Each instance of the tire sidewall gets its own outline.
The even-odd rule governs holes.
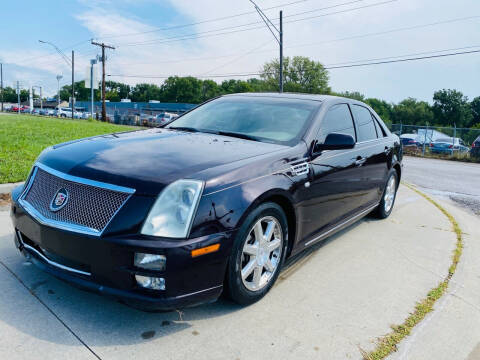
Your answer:
[[[389,174],[385,183],[384,190],[382,194],[382,197],[379,205],[379,209],[378,213],[381,218],[386,218],[390,215],[393,210],[396,201],[397,191],[399,186],[398,179],[398,175],[396,170],[392,169],[389,173]],[[395,184],[396,188],[395,190],[395,194],[392,206],[388,212],[385,211],[385,193],[389,182],[392,176],[394,176],[396,181]]]
[[[285,259],[288,242],[288,222],[285,214],[281,207],[276,203],[268,202],[260,205],[256,208],[247,216],[240,228],[236,236],[230,257],[227,272],[227,286],[230,297],[236,302],[244,305],[248,305],[261,299],[270,289],[278,278]],[[248,234],[254,224],[261,218],[267,216],[272,216],[277,219],[282,229],[283,236],[282,253],[281,251],[280,261],[274,274],[267,285],[263,288],[257,291],[248,290],[243,283],[241,276],[241,258],[244,244],[247,239]]]

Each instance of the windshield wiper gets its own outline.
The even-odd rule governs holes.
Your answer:
[[[169,127],[166,129],[171,129],[176,130],[190,132],[198,132],[199,130],[195,128],[189,127]]]
[[[256,141],[260,141],[258,138],[250,135],[239,133],[224,131],[212,131],[210,132],[219,135],[234,137],[249,140]]]

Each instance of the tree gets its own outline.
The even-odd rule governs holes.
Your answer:
[[[335,95],[352,99],[364,102],[365,100],[365,96],[359,92],[357,91],[352,92],[348,91],[344,91],[346,92],[336,93],[334,93]]]
[[[254,90],[253,86],[249,83],[247,81],[232,79],[228,80],[225,80],[221,83],[220,88],[223,94],[241,93],[248,92],[253,92]]]
[[[381,117],[381,118],[385,123],[389,124],[393,123],[391,122],[393,108],[391,104],[386,102],[386,101],[374,98],[369,98],[364,101]]]
[[[201,101],[203,102],[212,98],[216,97],[220,95],[220,88],[218,84],[215,81],[211,80],[204,80],[202,84],[202,90]]]
[[[433,99],[434,101],[433,110],[435,117],[435,121],[438,125],[449,126],[453,126],[454,124],[458,127],[467,127],[472,125],[472,120],[473,118],[470,105],[467,97],[463,95],[460,91],[449,89],[443,89],[434,93]]]
[[[85,80],[75,82],[75,101],[89,101],[91,92],[89,88],[85,88]],[[72,93],[71,89],[72,89],[71,85],[64,85],[60,90],[60,99],[63,101],[69,101]],[[96,100],[100,100],[100,90],[96,89],[98,90],[94,90],[94,96]]]
[[[426,102],[422,101],[418,101],[413,98],[408,98],[393,106],[392,110],[391,117],[392,122],[397,123],[402,123],[405,125],[420,125],[424,126],[427,124],[432,124],[434,119],[434,115],[431,106]]]
[[[183,77],[173,76],[175,77],[170,77],[165,81],[161,87],[162,96],[160,100],[167,102],[194,103],[198,103],[202,102],[203,97],[203,93],[202,80],[190,76],[188,77]]]
[[[106,81],[105,83],[106,99],[117,102],[121,100],[121,99],[125,99],[130,97],[130,86],[126,84],[121,83],[112,81]]]
[[[284,91],[289,92],[298,92],[320,94],[327,94],[332,91],[328,85],[329,79],[328,72],[320,62],[313,61],[306,57],[296,56],[292,58],[288,57],[284,58],[283,68],[284,84]],[[279,60],[274,60],[264,65],[263,70],[260,76],[264,80],[268,87],[277,91],[279,90]]]
[[[480,96],[475,98],[474,98],[470,104],[472,115],[472,120],[473,124],[477,124],[480,125]]]
[[[150,100],[161,100],[162,94],[160,87],[154,84],[141,83],[134,86],[131,90],[131,100],[135,102],[147,102]]]

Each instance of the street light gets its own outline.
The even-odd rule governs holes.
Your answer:
[[[72,49],[72,55],[71,59],[62,52],[56,45],[52,43],[47,41],[39,40],[40,43],[47,44],[51,46],[61,55],[65,62],[69,65],[71,65],[72,71],[72,108],[71,106],[72,114],[72,120],[74,117],[74,103],[75,99],[74,90],[74,52]],[[58,77],[57,75],[57,79],[58,81]]]

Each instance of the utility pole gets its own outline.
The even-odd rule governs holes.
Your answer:
[[[74,119],[74,111],[75,99],[74,82],[74,52],[72,49],[72,56],[71,60],[72,66],[72,119]]]
[[[282,93],[283,91],[283,11],[280,11],[280,25],[278,29],[272,22],[265,14],[256,4],[253,0],[249,0],[254,6],[256,10],[272,34],[279,45],[280,49],[279,68],[279,92]]]
[[[4,64],[0,63],[0,83],[1,101],[1,110],[3,113],[4,108],[3,99],[3,65]]]
[[[279,57],[280,57],[279,63],[280,67],[279,74],[279,92],[282,93],[283,91],[283,11],[280,11],[279,28],[280,26],[279,33],[279,41],[280,53]]]
[[[58,107],[59,109],[60,101],[60,91],[59,82],[63,77],[62,75],[58,75],[56,76],[57,82],[57,97]]]
[[[90,62],[90,87],[91,95],[90,93],[91,103],[91,118],[94,119],[93,112],[94,114],[94,89],[98,84],[99,83],[95,82],[97,85],[94,85],[94,65],[97,63],[97,59],[91,59]]]
[[[18,114],[20,114],[20,84],[18,80],[17,79],[16,88],[17,95],[18,107],[17,105],[18,110]]]
[[[113,49],[114,51],[115,47],[101,43],[97,43],[92,40],[91,43],[93,45],[100,46],[102,49],[102,59],[101,57],[102,65],[102,121],[107,121],[106,116],[105,97],[105,60],[106,62],[105,53],[105,48]]]

